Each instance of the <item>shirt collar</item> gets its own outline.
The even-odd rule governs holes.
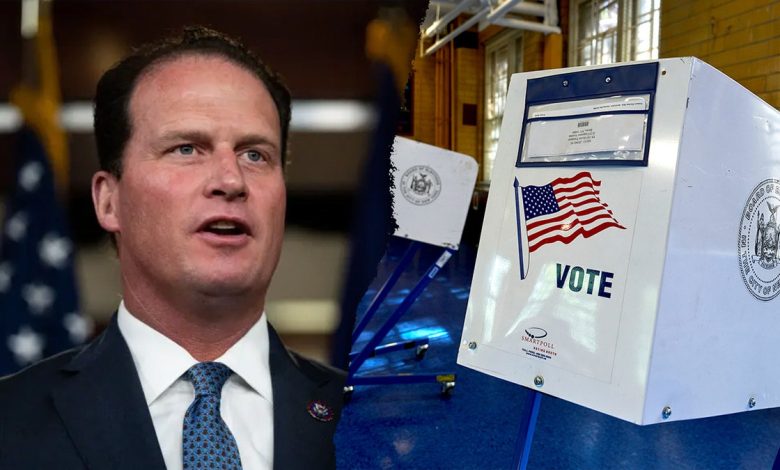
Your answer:
[[[269,343],[268,328],[265,311],[259,319],[247,332],[244,336],[215,361],[226,365],[250,387],[270,402],[272,402],[272,390],[271,375],[269,363]]]
[[[122,300],[118,310],[118,326],[129,348],[139,376],[148,406],[153,402],[191,367],[198,362],[180,345],[135,317],[126,307]],[[269,353],[268,328],[265,312],[247,332],[244,336],[215,361],[222,363],[231,368],[236,375],[263,397],[272,402],[272,389],[268,359]]]

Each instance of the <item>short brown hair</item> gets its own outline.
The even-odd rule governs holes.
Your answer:
[[[217,31],[204,27],[185,27],[179,35],[141,46],[102,75],[98,83],[95,97],[94,128],[100,168],[120,178],[122,171],[122,154],[132,131],[129,113],[129,102],[139,78],[152,67],[162,62],[186,55],[212,55],[224,58],[249,71],[263,83],[269,92],[277,108],[281,129],[281,155],[284,162],[286,154],[289,125],[291,113],[290,94],[281,77],[268,67],[244,45],[237,40]]]

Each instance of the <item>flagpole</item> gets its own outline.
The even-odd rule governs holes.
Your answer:
[[[515,197],[517,234],[518,242],[518,249],[520,272],[521,280],[525,279],[527,272],[527,266],[525,266],[524,253],[524,245],[522,242],[522,231],[525,225],[521,222],[525,219],[521,219],[521,210],[520,212],[521,199],[518,179],[515,176],[514,183]]]
[[[59,124],[59,87],[50,17],[50,3],[35,0],[23,0],[23,63],[22,80],[11,92],[11,101],[21,112],[24,123],[17,136],[17,151],[14,164],[15,186],[5,205],[5,220],[0,232],[0,311],[4,315],[0,324],[0,376],[14,372],[42,358],[82,344],[91,333],[90,321],[80,314],[74,264],[74,247],[69,235],[66,217],[58,200],[65,190],[66,150],[65,134]],[[60,184],[56,185],[52,168],[59,168]]]
[[[65,196],[68,186],[69,162],[67,152],[67,143],[65,134],[59,122],[60,93],[59,84],[59,72],[53,34],[51,0],[21,0],[22,11],[20,29],[22,40],[22,75],[20,84],[11,91],[10,100],[22,113],[24,122],[38,134],[44,146],[55,176],[57,190],[59,196]]]

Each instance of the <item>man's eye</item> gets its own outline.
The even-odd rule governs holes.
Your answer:
[[[177,149],[181,155],[192,155],[195,153],[195,149],[193,145],[188,144],[184,144],[177,147]]]
[[[247,158],[251,161],[254,162],[258,162],[263,160],[263,156],[262,155],[259,151],[253,150],[248,150],[246,153]]]

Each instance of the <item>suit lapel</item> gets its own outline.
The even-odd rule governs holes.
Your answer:
[[[311,403],[316,400],[329,405],[336,415],[341,408],[334,400],[341,400],[341,387],[326,387],[331,380],[330,376],[312,368],[302,369],[297,359],[284,346],[273,328],[269,324],[269,361],[272,377],[274,408],[274,469],[295,469],[328,468],[334,466],[333,458],[334,454],[332,440],[326,437],[333,435],[338,416],[331,421],[324,422],[313,417],[308,410]],[[333,389],[338,389],[335,397]]]
[[[85,462],[88,468],[113,469],[164,469],[165,465],[131,354],[119,330],[115,315],[105,332],[74,358],[65,368],[69,375],[53,392],[55,406],[70,436]]]

